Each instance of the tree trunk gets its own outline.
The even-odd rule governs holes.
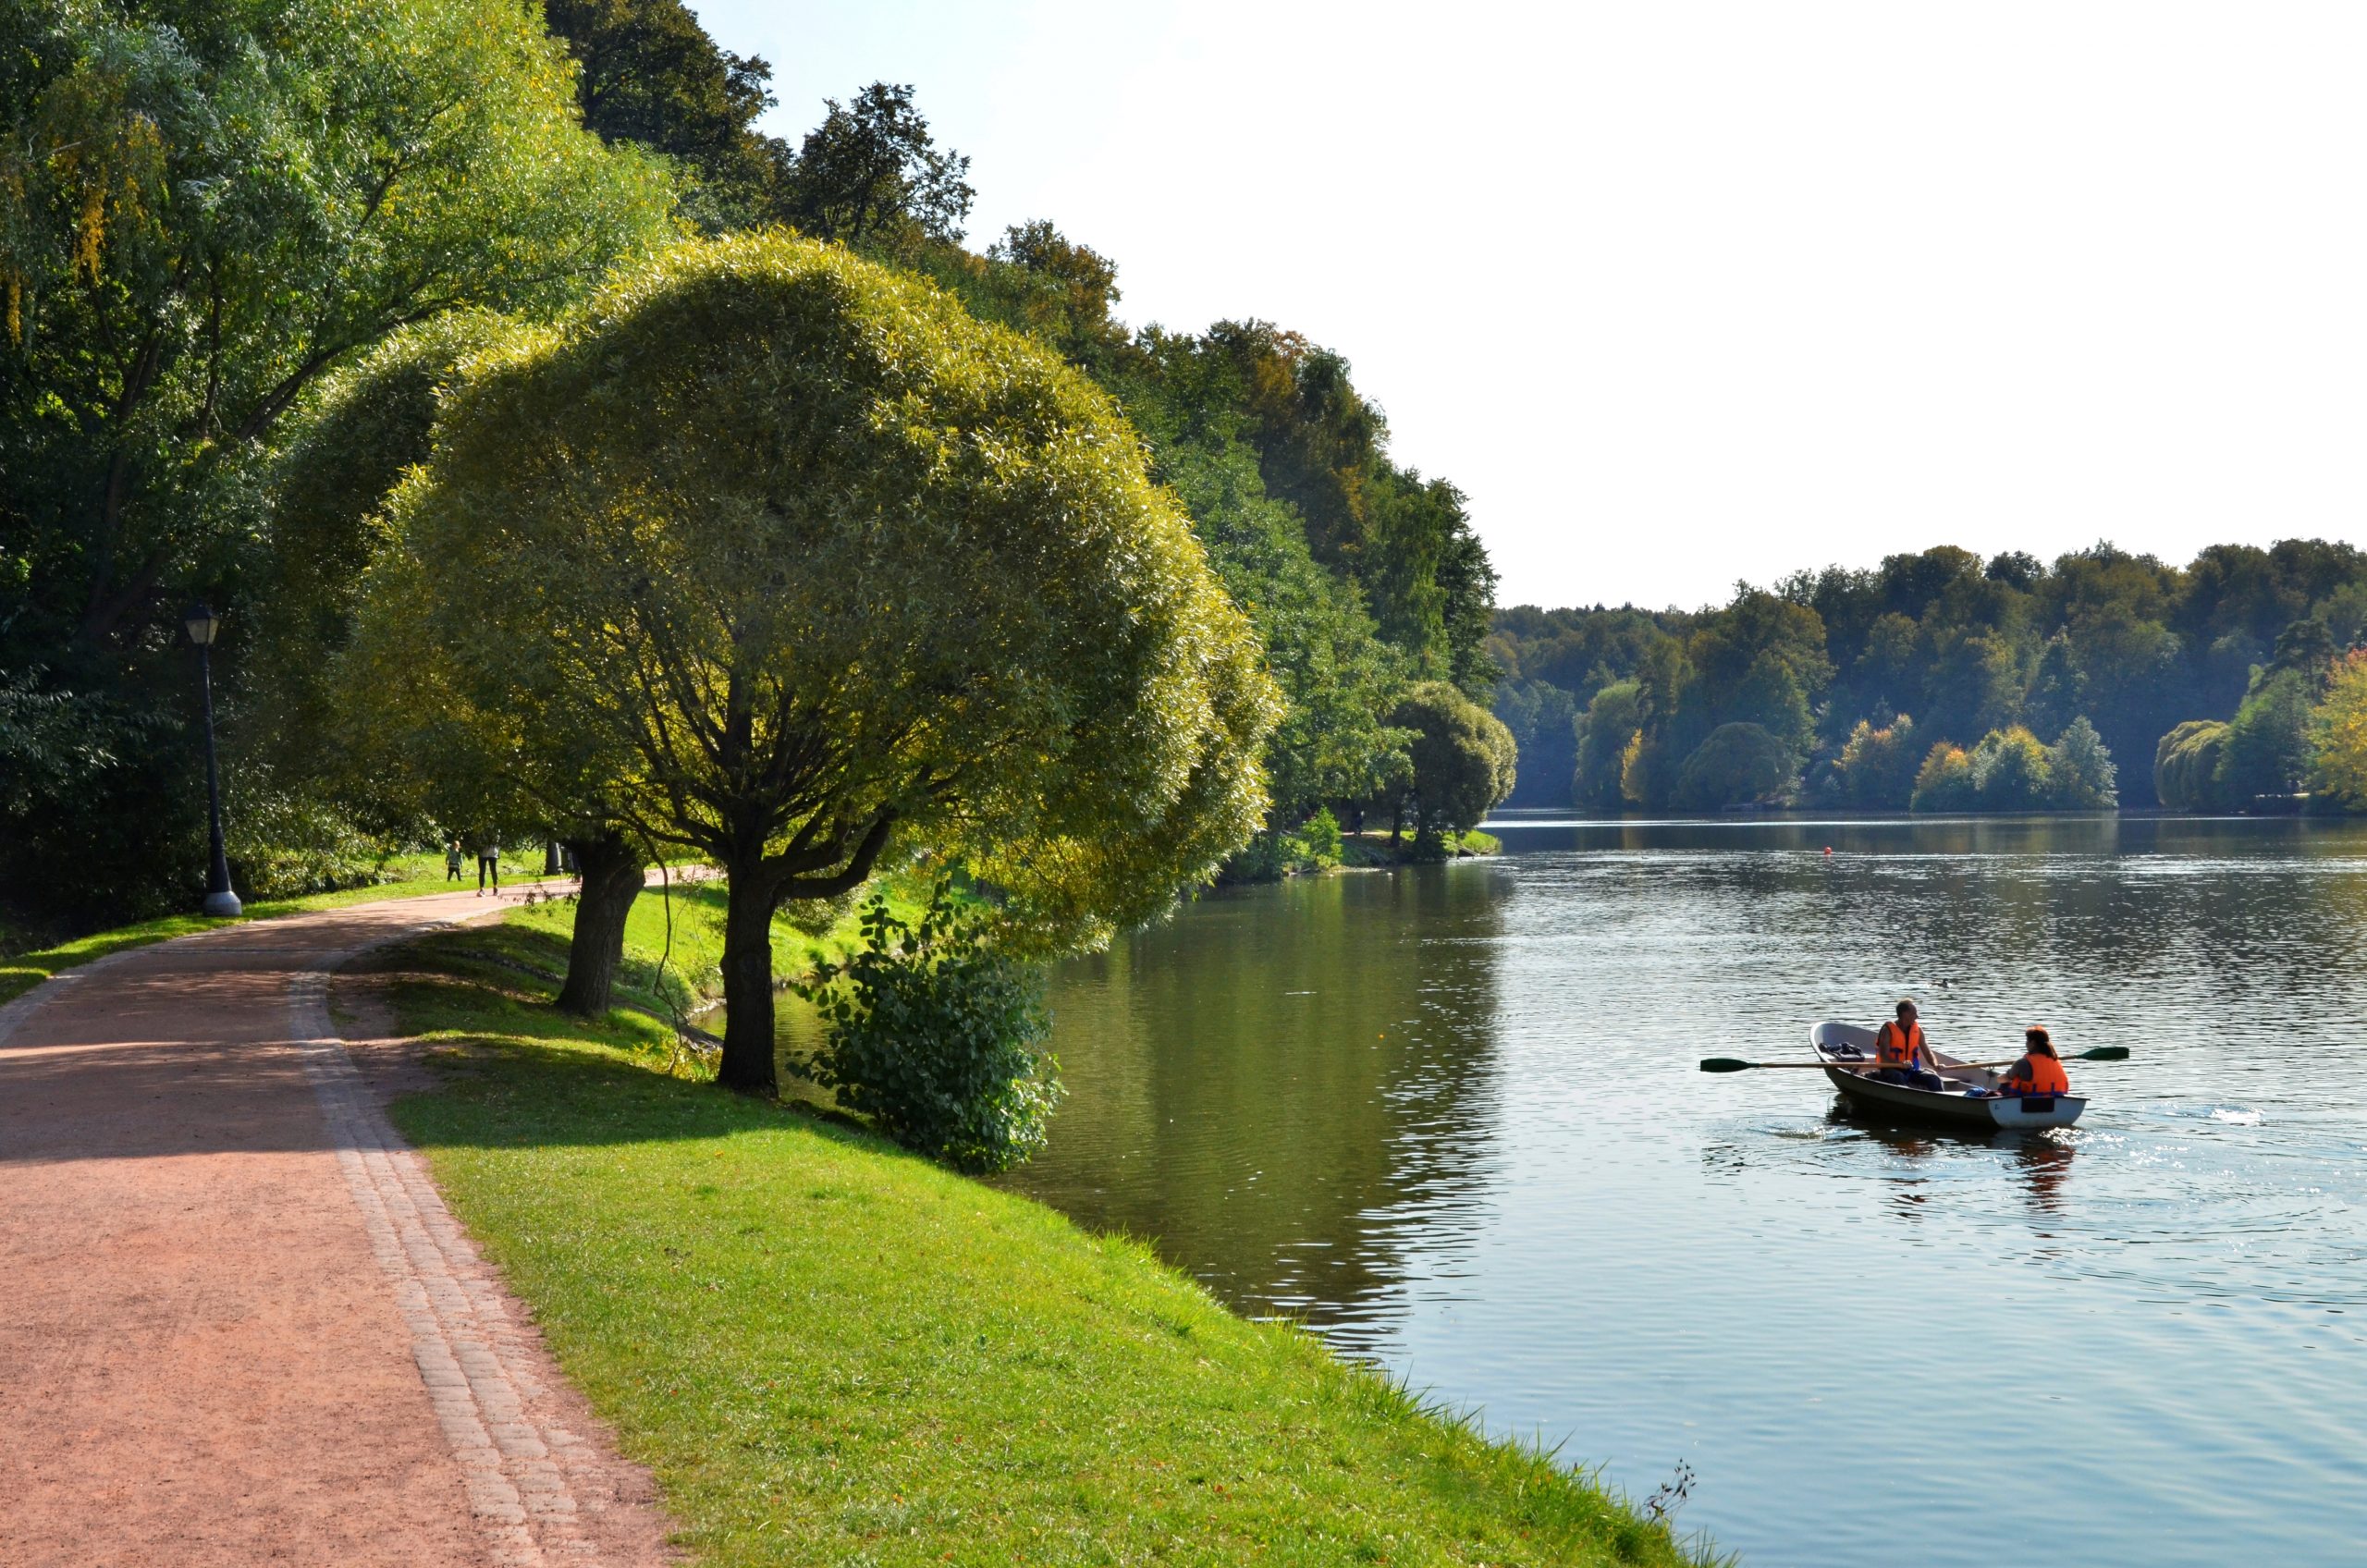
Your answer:
[[[568,844],[583,873],[566,978],[556,1002],[559,1010],[588,1018],[603,1017],[609,1009],[630,912],[644,885],[644,857],[640,848],[614,831],[600,837],[571,839]]]
[[[733,875],[729,879],[723,971],[727,1021],[718,1081],[725,1086],[742,1093],[769,1096],[777,1092],[774,1031],[775,999],[772,985],[771,925],[774,910],[773,885],[767,880]]]

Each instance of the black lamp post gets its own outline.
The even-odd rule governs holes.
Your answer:
[[[223,832],[210,678],[210,651],[218,631],[219,619],[202,603],[184,611],[185,627],[199,654],[204,716],[204,748],[210,818],[210,862],[207,890],[202,906],[207,915],[234,918],[242,913],[242,903],[231,889]]]

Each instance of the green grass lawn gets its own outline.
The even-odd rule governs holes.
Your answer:
[[[667,1074],[670,1033],[621,1010],[598,1027],[566,1020],[542,1002],[553,987],[512,974],[419,974],[470,967],[473,932],[425,937],[387,957],[401,1025],[437,1041],[447,1086],[399,1103],[395,1119],[426,1155],[452,1206],[533,1309],[561,1362],[659,1481],[698,1561],[714,1564],[1575,1564],[1690,1562],[1662,1529],[1543,1456],[1481,1438],[1299,1330],[1242,1320],[1135,1243],[1088,1235],[1049,1208],[945,1171],[852,1129]]]
[[[125,949],[239,922],[197,914],[170,916],[98,933],[19,954],[0,953],[0,1003],[19,996],[57,973]],[[239,920],[263,919],[391,898],[417,896],[454,890],[459,885],[448,884],[441,854],[398,856],[384,868],[393,880],[323,893],[249,903]],[[540,883],[540,875],[505,878],[505,888]],[[475,888],[473,864],[465,866],[469,889]]]

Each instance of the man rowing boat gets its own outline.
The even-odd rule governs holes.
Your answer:
[[[1877,1080],[1928,1090],[1940,1090],[1944,1084],[1919,1026],[1918,1008],[1912,1000],[1901,999],[1896,1005],[1895,1022],[1883,1023],[1876,1036]]]

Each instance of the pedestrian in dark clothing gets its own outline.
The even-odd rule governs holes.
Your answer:
[[[458,836],[449,838],[446,851],[447,882],[462,882],[463,846]]]
[[[499,891],[499,863],[500,850],[497,840],[489,840],[483,844],[478,852],[477,859],[479,880],[478,895],[483,896],[489,879],[492,891],[497,896]]]

